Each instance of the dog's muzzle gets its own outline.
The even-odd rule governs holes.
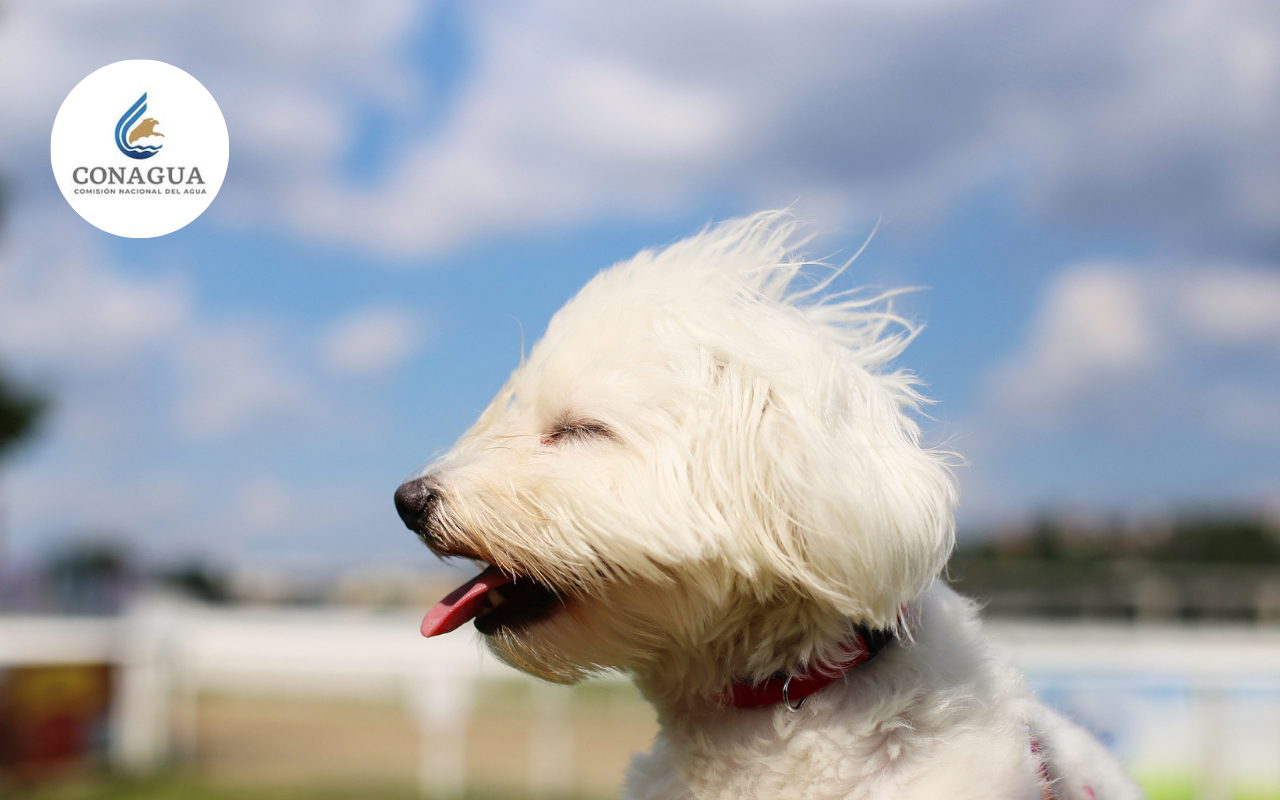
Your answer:
[[[421,536],[426,535],[433,525],[432,519],[439,504],[439,491],[427,478],[417,478],[404,483],[396,490],[394,499],[397,512],[404,523],[408,528]]]
[[[395,492],[395,506],[402,521],[439,557],[459,557],[486,562],[487,567],[482,573],[453,591],[427,613],[420,628],[424,636],[430,637],[449,632],[474,619],[477,631],[489,636],[500,630],[518,630],[555,613],[565,604],[561,592],[528,576],[491,565],[492,556],[485,556],[440,536],[440,518],[441,490],[428,476],[404,482]]]

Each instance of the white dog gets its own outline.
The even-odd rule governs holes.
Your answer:
[[[474,426],[444,458],[395,493],[401,518],[438,554],[484,561],[490,566],[427,613],[423,634],[445,633],[472,619],[498,657],[529,673],[564,684],[605,669],[628,673],[658,712],[661,730],[651,753],[635,757],[627,777],[628,798],[858,798],[1111,800],[1142,797],[1109,754],[1087,734],[1039,704],[986,641],[973,606],[937,581],[952,548],[955,493],[946,453],[922,446],[913,414],[921,401],[910,374],[888,367],[915,331],[876,301],[829,295],[789,244],[794,225],[785,213],[770,212],[718,225],[660,251],[647,251],[598,275],[552,319],[547,333]]]

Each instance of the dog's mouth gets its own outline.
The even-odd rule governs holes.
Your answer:
[[[502,572],[498,567],[490,566],[478,576],[458,587],[427,612],[420,627],[423,636],[430,637],[450,632],[474,618],[476,627],[482,634],[491,635],[502,629],[515,630],[552,615],[564,602],[558,593],[526,576],[515,576]]]

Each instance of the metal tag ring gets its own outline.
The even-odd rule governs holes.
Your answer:
[[[789,693],[789,686],[794,676],[788,676],[782,687],[782,695],[783,701],[790,712],[798,712],[803,706],[808,697],[801,697],[799,702],[793,705],[790,700]]]

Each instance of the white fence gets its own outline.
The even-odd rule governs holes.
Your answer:
[[[477,684],[488,679],[529,680],[486,655],[474,635],[462,632],[428,641],[417,635],[419,615],[333,609],[229,609],[184,605],[153,598],[119,618],[0,617],[0,667],[24,664],[113,663],[120,668],[110,739],[112,760],[121,768],[142,773],[162,766],[175,744],[192,736],[194,698],[203,691],[306,697],[397,698],[416,722],[421,735],[420,781],[423,791],[437,797],[459,794],[465,785],[461,730],[472,712]],[[1196,782],[1202,800],[1224,800],[1243,784],[1253,796],[1280,796],[1280,628],[1023,623],[994,623],[992,633],[1025,668],[1033,685],[1047,700],[1095,730],[1142,776],[1181,775]],[[537,723],[530,738],[530,788],[545,793],[565,792],[573,761],[572,737],[565,735],[569,695],[562,689],[534,682]]]

